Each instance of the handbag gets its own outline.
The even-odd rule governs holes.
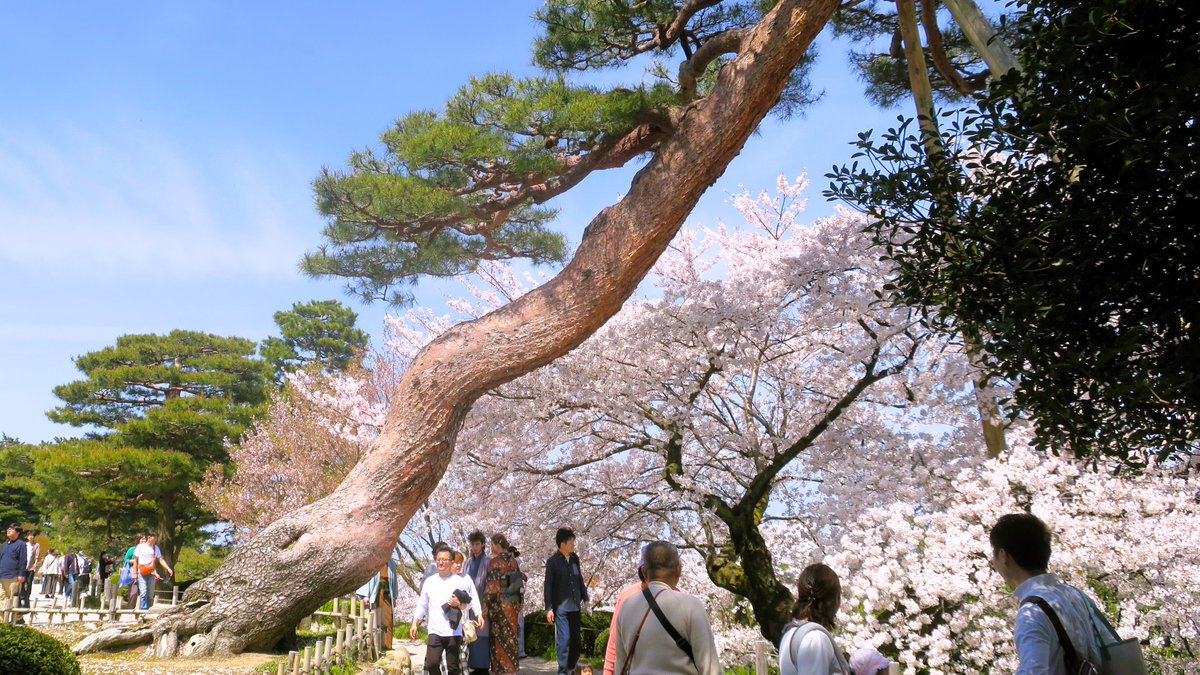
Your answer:
[[[140,575],[144,576],[148,576],[154,574],[156,570],[156,563],[157,562],[153,561],[147,564],[138,564],[138,571]]]
[[[1049,619],[1054,627],[1063,650],[1066,672],[1070,675],[1102,675],[1101,670],[1094,664],[1078,653],[1062,625],[1056,613],[1046,600],[1037,596],[1029,596],[1023,602],[1037,605]]]
[[[465,644],[473,644],[478,638],[478,628],[477,623],[472,618],[463,623],[463,627],[462,631]]]
[[[119,588],[131,585],[133,582],[133,562],[131,561],[128,563],[123,565],[120,571],[119,580]]]
[[[1090,597],[1084,594],[1094,614],[1106,628],[1111,637],[1111,641],[1106,642],[1109,636],[1105,636],[1095,631],[1101,648],[1102,661],[1100,671],[1102,675],[1147,675],[1147,670],[1140,643],[1136,638],[1122,640],[1105,616],[1097,607]],[[1092,628],[1096,629],[1095,620]]]

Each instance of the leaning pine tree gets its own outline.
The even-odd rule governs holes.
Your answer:
[[[398,385],[382,435],[333,494],[279,519],[233,553],[218,571],[189,588],[183,602],[146,627],[102,631],[75,646],[77,652],[154,640],[158,656],[193,656],[272,648],[291,635],[298,621],[329,598],[357,588],[384,564],[400,531],[443,476],[467,411],[484,392],[544,365],[578,345],[614,315],[667,246],[688,214],[779,100],[797,92],[796,73],[810,44],[835,12],[838,0],[714,1],[593,3],[585,0],[550,0],[537,15],[546,30],[535,46],[538,60],[550,70],[611,66],[644,54],[682,58],[676,75],[653,87],[604,91],[570,86],[561,78],[522,80],[496,74],[473,81],[439,113],[416,113],[401,119],[383,138],[384,151],[355,153],[346,173],[325,172],[316,182],[319,208],[330,217],[327,247],[304,261],[309,273],[346,276],[358,292],[377,298],[423,274],[458,273],[480,259],[520,257],[550,259],[563,256],[562,238],[542,228],[551,214],[539,205],[573,187],[590,173],[649,156],[620,202],[603,210],[590,222],[570,263],[548,283],[492,313],[449,330],[418,354]]]

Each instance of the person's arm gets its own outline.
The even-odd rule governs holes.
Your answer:
[[[429,600],[428,580],[422,583],[421,591],[414,613],[409,635],[410,639],[414,640],[417,638],[419,622],[426,616]]]
[[[22,541],[18,547],[20,561],[18,581],[23,582],[27,573],[28,561],[28,547],[25,542]]]
[[[617,646],[616,642],[617,628],[617,619],[621,602],[614,609],[610,622],[609,633],[606,645],[603,667],[603,671],[604,675],[615,675],[616,654]]]
[[[713,634],[702,601],[693,597],[687,597],[689,608],[689,622],[687,639],[692,646],[695,665],[699,675],[719,675],[723,672]]]
[[[1014,675],[1048,675],[1052,672],[1051,659],[1058,644],[1057,634],[1046,614],[1034,604],[1023,604],[1017,614],[1014,634],[1019,665]]]
[[[473,582],[466,584],[468,588],[467,590],[470,597],[472,606],[479,608],[477,625],[479,629],[483,630],[486,624],[484,607],[481,599],[479,598],[476,586]]]
[[[575,562],[578,567],[580,572],[579,579],[581,598],[581,604],[591,603],[588,593],[587,584],[582,573],[582,567],[577,555],[575,558]]]
[[[155,546],[154,551],[156,561],[160,563],[167,571],[169,576],[173,577],[174,573],[172,568],[167,564],[165,560],[161,555],[161,551],[159,547]]]
[[[550,625],[554,623],[553,587],[556,581],[555,559],[552,557],[547,560],[545,569],[544,582],[544,602],[547,621]]]

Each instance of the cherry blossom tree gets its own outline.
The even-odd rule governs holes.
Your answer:
[[[603,329],[562,360],[488,392],[469,416],[459,443],[463,452],[440,489],[455,493],[457,518],[504,530],[537,533],[543,551],[554,527],[570,522],[595,543],[596,575],[614,589],[631,574],[606,568],[605,561],[627,560],[629,549],[651,537],[680,541],[704,560],[707,575],[716,586],[747,601],[764,636],[777,640],[791,610],[792,592],[780,578],[763,527],[785,522],[818,547],[830,545],[834,535],[863,508],[921,494],[932,471],[946,472],[984,456],[972,410],[969,368],[960,348],[925,333],[909,313],[879,294],[890,271],[870,249],[861,220],[846,214],[801,226],[803,180],[780,180],[776,195],[738,195],[733,202],[746,220],[745,226],[685,230],[652,272],[655,294],[628,305]],[[523,283],[496,267],[488,281],[451,306],[468,317],[521,294]],[[411,312],[394,326],[401,353],[411,353],[442,326],[429,313]]]
[[[904,667],[947,673],[1012,672],[1016,665],[1011,633],[1016,604],[989,563],[988,529],[1003,514],[1027,509],[1043,519],[1055,534],[1050,569],[1065,581],[1089,592],[1112,619],[1123,638],[1136,637],[1156,648],[1168,648],[1196,665],[1200,623],[1200,504],[1196,477],[1180,467],[1152,467],[1138,474],[1107,465],[1090,466],[1033,452],[1026,438],[1009,455],[963,470],[944,486],[947,498],[943,507],[931,510],[913,499],[863,511],[854,527],[847,529],[827,562],[842,575],[845,597],[840,630],[847,644],[874,647],[900,661]],[[1149,652],[1157,661],[1163,652]]]

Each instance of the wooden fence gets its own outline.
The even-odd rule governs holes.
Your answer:
[[[339,598],[333,600],[332,611],[319,611],[301,621],[298,628],[312,632],[336,632],[299,651],[292,651],[277,666],[277,674],[312,675],[327,673],[334,666],[347,664],[359,660],[374,661],[383,654],[385,642],[383,632],[387,624],[379,609],[368,608],[359,598]],[[28,623],[44,619],[49,625],[87,621],[97,623],[139,620],[149,612],[143,609],[124,609],[125,593],[110,581],[106,580],[98,607],[85,607],[85,596],[80,594],[71,599],[56,594],[50,601],[41,596],[31,598],[32,607],[13,609],[14,618],[23,618]],[[178,604],[180,597],[178,586],[156,590],[156,601]]]

